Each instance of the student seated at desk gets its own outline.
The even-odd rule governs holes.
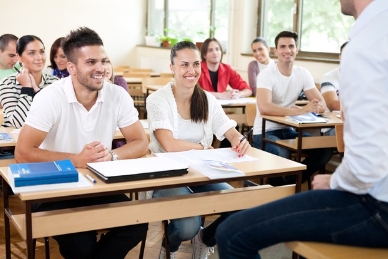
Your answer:
[[[257,102],[257,111],[254,123],[253,138],[253,146],[257,148],[261,148],[262,134],[262,119],[261,114],[266,115],[284,116],[291,115],[298,115],[311,112],[320,113],[324,112],[326,108],[325,102],[322,96],[316,87],[311,75],[305,68],[294,66],[293,63],[298,50],[296,44],[298,35],[295,32],[283,31],[276,36],[275,41],[275,53],[278,58],[278,62],[269,66],[258,75]],[[310,155],[302,161],[307,167],[302,176],[303,182],[310,178],[314,173],[322,167],[330,160],[332,153],[332,149],[313,149],[305,151]],[[298,133],[292,128],[274,123],[270,122],[266,122],[266,128],[265,137],[273,141],[280,139],[292,139],[297,137]],[[286,149],[266,142],[265,147],[265,151],[287,158],[291,157],[290,151]],[[278,185],[295,183],[295,176],[286,176],[284,181],[281,177],[269,178],[269,183],[273,185]],[[300,107],[294,105],[297,99],[299,94],[303,89],[309,101],[307,105]],[[305,132],[303,136],[309,136]]]
[[[4,34],[0,36],[0,82],[6,77],[17,72],[17,70],[13,67],[16,65],[18,58],[16,51],[16,43],[18,39],[15,35],[11,34]]]
[[[150,95],[147,100],[147,107],[150,135],[150,151],[155,152],[170,152],[185,151],[195,149],[201,150],[211,148],[214,133],[218,139],[227,138],[232,143],[237,156],[243,156],[250,146],[246,140],[240,141],[242,135],[235,129],[236,123],[228,118],[214,96],[201,89],[197,83],[201,73],[199,52],[194,43],[185,41],[175,44],[171,51],[171,62],[170,67],[175,80]],[[200,217],[194,217],[179,219],[173,219],[169,222],[167,233],[170,244],[171,258],[175,258],[175,254],[182,242],[193,238],[193,259],[208,259],[209,248],[217,245],[214,236],[217,225],[232,213],[228,212],[222,214],[217,220],[204,229],[200,229],[201,223]],[[153,192],[153,198],[180,195],[203,192],[232,189],[228,183],[219,183],[199,186],[184,187],[171,189],[157,190]],[[164,239],[159,258],[165,258]]]
[[[223,53],[221,45],[217,39],[213,38],[210,38],[205,40],[201,48],[201,74],[198,83],[203,89],[211,93],[218,99],[232,99],[248,97],[252,95],[252,90],[249,85],[245,82],[237,72],[228,65],[222,62]],[[234,90],[228,91],[226,89],[228,85]]]
[[[340,72],[339,67],[338,67],[334,69],[325,74],[322,78],[321,83],[321,92],[324,99],[327,105],[327,111],[334,111],[332,110],[340,111],[340,100],[339,95],[340,91],[339,78]],[[335,135],[335,129],[331,128],[333,129],[325,129],[321,131],[326,135]],[[340,48],[340,52],[339,59],[341,59],[341,54],[343,50],[344,46],[345,47],[347,43],[346,41]]]
[[[67,70],[67,63],[68,61],[65,55],[61,46],[61,43],[64,38],[65,37],[61,37],[54,41],[54,42],[51,47],[50,52],[50,63],[51,63],[46,70],[46,73],[57,77],[60,78],[68,77],[69,75],[68,71]]]
[[[354,16],[356,21],[349,34],[350,40],[343,53],[341,64],[341,104],[345,115],[344,126],[344,137],[346,141],[345,157],[332,175],[318,175],[314,177],[313,185],[314,191],[304,192],[254,208],[235,213],[219,226],[216,237],[220,259],[260,259],[259,250],[278,243],[293,241],[306,241],[328,243],[341,245],[371,247],[388,249],[388,137],[388,116],[380,116],[388,113],[388,53],[385,49],[388,41],[388,30],[381,30],[382,25],[388,23],[388,0],[369,0],[365,1],[353,0],[340,0],[342,13]],[[330,258],[352,258],[348,255],[333,254]],[[317,254],[315,258],[329,258]]]
[[[253,94],[253,96],[256,96],[257,82],[257,77],[261,71],[263,71],[266,67],[274,62],[269,56],[270,49],[268,44],[266,40],[265,39],[261,37],[256,37],[251,44],[252,51],[254,56],[255,60],[250,62],[248,66],[248,72],[249,86],[251,87]]]
[[[19,62],[23,65],[20,69],[20,73],[13,74],[5,78],[0,85],[0,100],[3,107],[4,119],[3,126],[10,127],[21,128],[23,125],[32,102],[42,89],[59,79],[57,77],[45,74],[43,72],[46,60],[45,48],[43,42],[39,37],[32,35],[25,35],[18,40],[16,46],[16,51],[19,57]]]
[[[105,63],[108,59],[104,49],[102,40],[93,30],[83,27],[73,31],[64,39],[63,46],[64,51],[69,61],[67,66],[70,76],[59,81],[36,96],[24,126],[20,132],[15,151],[15,158],[18,163],[25,162],[37,162],[59,160],[69,158],[77,168],[86,168],[88,162],[110,161],[142,157],[148,152],[148,141],[143,128],[138,118],[138,113],[131,98],[123,89],[104,80]],[[96,231],[90,231],[56,236],[52,237],[58,242],[61,255],[65,258],[124,258],[130,249],[136,246],[146,235],[147,224],[136,225],[113,228],[97,242],[96,237]],[[39,204],[34,211],[43,211],[94,205],[128,201],[128,197],[123,194],[100,197]],[[120,130],[128,143],[123,146],[111,151],[111,143],[117,126]]]
[[[128,92],[128,85],[126,81],[123,77],[114,75],[113,67],[110,60],[107,60],[106,64],[105,62],[106,70],[104,76],[107,81],[116,85],[120,86]]]

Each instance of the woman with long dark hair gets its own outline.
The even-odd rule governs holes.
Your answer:
[[[40,90],[58,80],[58,78],[43,73],[46,60],[46,56],[44,44],[39,37],[32,35],[25,35],[18,39],[16,46],[16,51],[18,55],[19,62],[22,66],[19,72],[9,76],[3,80],[0,86],[0,100],[3,107],[4,119],[4,126],[12,126],[16,128],[20,128],[22,127],[34,97]]]
[[[150,135],[150,148],[152,152],[171,152],[207,149],[212,148],[213,134],[221,141],[225,136],[232,144],[237,156],[243,156],[251,145],[245,140],[240,141],[243,136],[235,129],[236,123],[228,118],[221,106],[213,95],[203,90],[198,84],[198,80],[201,74],[201,61],[198,49],[192,42],[183,42],[176,43],[171,51],[171,62],[170,66],[174,80],[148,97],[146,101]],[[217,244],[214,237],[217,226],[232,213],[226,212],[210,225],[201,230],[201,220],[199,216],[179,219],[172,219],[168,225],[167,234],[170,244],[170,257],[175,259],[175,253],[183,241],[193,239],[193,259],[203,259],[207,258],[210,248]],[[152,198],[181,195],[194,193],[232,189],[228,183],[218,183],[198,186],[183,187],[171,189],[157,190],[153,192]],[[166,254],[163,241],[159,258],[165,258]]]

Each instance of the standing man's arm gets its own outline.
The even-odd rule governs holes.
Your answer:
[[[62,152],[55,152],[46,150],[39,148],[39,147],[47,135],[47,132],[42,131],[34,128],[28,125],[24,125],[24,126],[20,132],[17,143],[15,149],[15,159],[17,163],[34,162],[42,162],[66,159],[70,159],[75,167],[81,167],[86,168],[88,162],[94,162],[108,160],[110,155],[108,150],[99,142],[97,141],[87,144],[79,154],[75,154]]]
[[[126,140],[127,143],[119,148],[113,150],[120,159],[124,159],[137,158],[144,156],[148,151],[148,140],[143,127],[139,120],[131,125],[120,129],[121,132]]]

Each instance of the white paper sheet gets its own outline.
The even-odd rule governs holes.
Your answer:
[[[244,173],[240,171],[227,171],[211,168],[207,165],[205,161],[211,160],[216,161],[220,161],[228,164],[233,163],[253,161],[258,159],[247,155],[242,157],[238,157],[237,153],[233,151],[229,148],[220,148],[218,149],[198,150],[194,150],[179,152],[155,153],[155,155],[161,157],[165,157],[188,164],[192,168],[200,172],[211,179],[234,177],[243,175]]]
[[[256,103],[256,99],[254,98],[240,98],[238,99],[223,100],[217,99],[217,101],[222,105],[230,105],[237,104],[235,105],[241,104],[245,104]]]

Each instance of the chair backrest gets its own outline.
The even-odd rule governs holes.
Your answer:
[[[343,132],[343,125],[336,125],[335,127],[336,139],[337,145],[337,149],[339,153],[344,153],[344,149]]]
[[[147,86],[163,86],[172,81],[172,78],[164,77],[144,77],[142,83],[142,90],[145,95],[147,91]]]
[[[247,104],[245,109],[246,117],[246,122],[247,126],[252,127],[254,125],[254,121],[256,116],[256,104],[252,103],[251,104]]]

